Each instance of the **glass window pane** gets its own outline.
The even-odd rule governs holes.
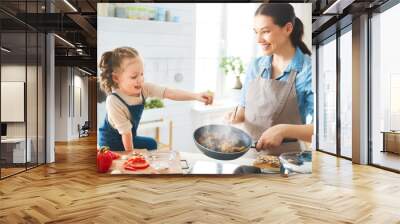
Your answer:
[[[25,170],[25,163],[30,157],[26,150],[26,126],[24,114],[25,110],[26,68],[26,61],[26,35],[25,30],[8,30],[12,27],[7,27],[1,30],[1,98],[1,104],[0,108],[1,112],[2,133],[1,148],[1,177],[3,178],[21,171]],[[7,18],[7,15],[0,14],[0,17]]]
[[[0,17],[8,22],[6,23],[0,23],[0,29],[1,59],[0,63],[1,67],[1,106],[2,138],[0,152],[1,179],[5,177],[18,172],[45,162],[45,105],[44,101],[45,97],[45,81],[44,77],[45,53],[45,35],[17,20],[4,14],[0,13]],[[32,14],[30,19],[37,19],[36,13],[40,13],[44,12],[45,0],[39,1],[1,1],[0,7],[5,8],[23,20],[27,17],[27,13]]]
[[[45,38],[45,34],[39,32],[38,39],[38,76],[37,80],[38,84],[38,122],[38,142],[37,146],[38,150],[38,164],[42,164],[45,163],[45,106],[45,62],[46,58],[45,45],[46,41]]]
[[[336,153],[336,41],[335,39],[325,44],[319,46],[318,51],[318,101],[319,99],[318,108],[318,145],[320,150],[326,151],[332,153]]]
[[[400,49],[398,42],[400,38],[400,33],[392,27],[397,27],[400,20],[400,4],[399,4],[382,13],[374,15],[371,20],[372,30],[372,78],[371,82],[372,88],[371,112],[372,120],[372,163],[393,169],[400,170],[400,120],[399,101],[398,97],[400,94],[400,68],[398,65],[398,53]],[[383,132],[387,132],[385,135]]]
[[[27,35],[28,60],[27,65],[27,75],[26,86],[27,92],[26,97],[27,97],[26,101],[27,105],[26,109],[27,111],[27,141],[28,145],[27,149],[29,153],[28,154],[28,168],[33,167],[37,165],[37,117],[37,80],[38,69],[37,65],[38,61],[38,52],[37,45],[38,37],[36,32],[28,32]]]
[[[340,103],[341,137],[340,136],[341,144],[340,149],[343,156],[351,158],[352,156],[352,34],[351,30],[340,37]]]

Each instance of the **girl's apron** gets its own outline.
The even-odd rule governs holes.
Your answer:
[[[99,129],[99,147],[105,146],[109,146],[111,150],[116,151],[123,151],[125,150],[123,145],[122,138],[117,129],[112,127],[108,120],[108,115],[106,114],[105,118],[102,124]],[[111,93],[115,96],[128,108],[130,113],[132,126],[132,138],[134,139],[136,135],[137,129],[143,112],[145,103],[145,99],[142,93],[141,94],[142,99],[144,103],[137,105],[128,105],[117,93]]]

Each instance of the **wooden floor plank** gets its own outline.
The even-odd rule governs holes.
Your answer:
[[[400,175],[368,166],[355,165],[348,161],[318,152],[313,153],[313,173],[309,175],[295,175],[285,178],[278,175],[231,177],[194,176],[180,177],[174,176],[170,177],[111,176],[98,174],[95,167],[96,147],[96,136],[80,139],[80,141],[56,144],[56,163],[42,166],[0,181],[0,223],[180,223],[400,223],[400,182]]]

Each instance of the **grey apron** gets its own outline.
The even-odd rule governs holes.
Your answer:
[[[246,96],[245,119],[244,126],[248,133],[252,136],[253,140],[257,141],[265,130],[277,124],[302,124],[300,113],[298,107],[295,84],[297,72],[293,70],[290,72],[288,80],[284,81],[272,79],[266,79],[261,77],[263,73],[266,69],[264,68],[258,76],[249,82]],[[263,150],[265,154],[275,155],[279,155],[284,152],[291,152],[302,151],[299,142],[291,142],[289,143],[283,143],[277,147]]]

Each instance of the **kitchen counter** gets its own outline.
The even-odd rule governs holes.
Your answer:
[[[124,152],[118,153],[121,155],[121,159],[114,160],[109,172],[111,174],[233,174],[236,169],[241,166],[251,166],[256,158],[256,152],[254,149],[250,149],[245,155],[235,160],[223,161],[210,158],[199,152],[182,152],[166,150],[159,150],[152,152],[145,150],[135,150],[135,152],[139,152],[143,154],[150,165],[148,168],[134,171],[125,170],[123,167],[123,163],[132,155]]]
[[[180,155],[179,152],[158,150],[154,152],[150,152],[146,150],[134,150],[134,151],[142,154],[150,164],[149,168],[144,169],[140,169],[133,171],[127,170],[123,168],[123,163],[128,159],[133,156],[131,153],[122,152],[118,153],[121,155],[120,159],[114,160],[110,168],[109,173],[112,174],[182,174],[184,173],[182,168]]]
[[[242,165],[252,165],[254,159],[246,157],[241,157],[237,159],[233,160],[226,161],[216,160],[208,157],[201,153],[181,152],[180,154],[182,159],[187,161],[189,168],[186,172],[189,174],[233,174],[235,169]]]

